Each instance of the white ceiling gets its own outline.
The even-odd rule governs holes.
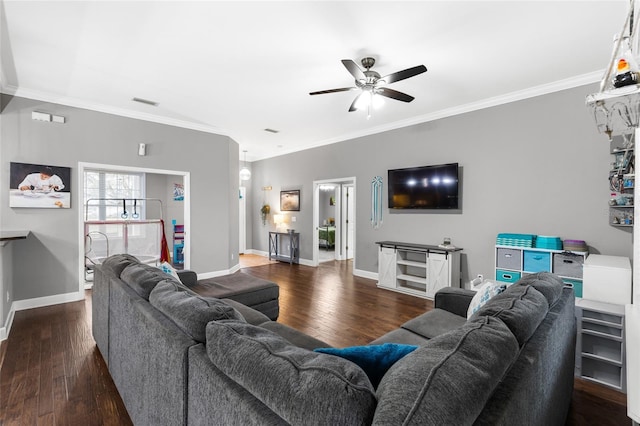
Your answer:
[[[613,35],[622,29],[629,1],[414,1],[410,2],[298,1],[274,2],[68,1],[3,1],[0,91],[6,93],[229,135],[246,151],[249,162],[312,147],[599,80],[611,54]],[[389,85],[416,98],[411,104],[389,99],[368,121],[364,111],[347,112],[357,91],[311,96],[310,91],[352,86],[355,82],[339,60],[351,59],[358,63],[365,55],[376,58],[375,70],[384,75],[424,63],[429,72]],[[131,102],[133,96],[156,101],[157,107]],[[264,128],[278,129],[280,134],[265,133]]]

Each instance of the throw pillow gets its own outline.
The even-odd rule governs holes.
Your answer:
[[[172,265],[165,261],[161,263],[158,267],[161,270],[165,273],[174,277],[175,278],[180,282],[180,278],[177,273],[176,269],[172,267]]]
[[[472,299],[467,312],[467,318],[469,318],[493,297],[503,292],[506,288],[506,284],[497,282],[487,281],[477,292]]]
[[[369,378],[375,389],[387,371],[393,364],[406,355],[418,348],[418,346],[392,343],[385,343],[381,345],[357,346],[340,349],[334,348],[318,348],[313,350],[316,352],[325,353],[341,357],[353,362],[363,369]]]

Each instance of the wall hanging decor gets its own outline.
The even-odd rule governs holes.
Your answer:
[[[173,193],[173,197],[174,201],[184,201],[184,185],[180,183],[174,183]]]
[[[382,226],[383,220],[382,208],[383,186],[383,179],[380,175],[373,178],[371,185],[371,224],[375,230]]]
[[[25,208],[70,208],[71,194],[70,190],[71,168],[44,165],[10,162],[10,185],[9,206]]]
[[[288,191],[280,191],[280,211],[300,211],[300,190],[292,190]]]

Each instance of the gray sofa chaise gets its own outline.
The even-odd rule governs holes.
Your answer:
[[[312,351],[329,345],[284,325],[270,320],[267,316],[236,301],[201,297],[171,276],[162,273],[153,280],[132,282],[133,270],[143,267],[128,256],[112,256],[97,269],[93,293],[93,334],[131,418],[135,425],[513,425],[564,425],[572,394],[575,340],[574,294],[559,278],[547,272],[528,276],[493,298],[467,321],[466,312],[474,292],[458,289],[444,289],[436,294],[435,308],[370,343],[412,343],[419,347],[390,366],[375,389],[365,372],[357,365],[341,357]]]

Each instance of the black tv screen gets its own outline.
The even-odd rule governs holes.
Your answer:
[[[459,198],[458,163],[391,170],[388,171],[388,205],[390,209],[459,209]]]

